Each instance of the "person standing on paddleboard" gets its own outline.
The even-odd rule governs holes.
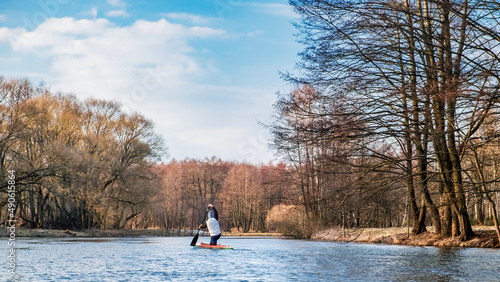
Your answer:
[[[210,245],[217,245],[217,241],[221,236],[221,232],[218,220],[218,215],[217,210],[212,206],[214,205],[210,204],[208,206],[208,220],[204,223],[200,225],[200,229],[208,228],[211,238]]]

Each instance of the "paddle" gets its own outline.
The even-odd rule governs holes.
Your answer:
[[[198,228],[198,230],[190,245],[193,246],[195,246],[197,242],[199,234],[200,228]],[[200,225],[203,224],[208,213],[208,209],[207,212],[206,212]]]

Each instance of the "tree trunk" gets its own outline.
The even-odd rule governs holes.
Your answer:
[[[414,229],[412,230],[413,234],[420,234],[426,232],[427,232],[426,226],[425,224],[426,216],[426,212],[427,210],[425,206],[425,198],[423,194],[421,197],[421,204],[420,213],[417,222],[418,223],[413,225],[415,226],[416,224],[417,228],[416,230],[414,226]]]

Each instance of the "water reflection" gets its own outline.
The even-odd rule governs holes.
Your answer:
[[[460,255],[462,251],[461,249],[455,248],[436,248],[437,252],[436,252],[439,258],[439,260],[441,260],[444,262],[452,261],[456,261],[460,259]]]

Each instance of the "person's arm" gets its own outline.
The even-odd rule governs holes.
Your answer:
[[[214,206],[211,204],[208,205],[208,210],[210,210],[210,209],[214,211],[214,217],[218,222],[218,213]]]
[[[216,207],[212,207],[212,208],[214,212],[214,217],[218,222],[218,213],[216,209],[214,208]]]
[[[199,228],[202,229],[208,228],[207,227],[206,221],[205,223],[201,224]]]

